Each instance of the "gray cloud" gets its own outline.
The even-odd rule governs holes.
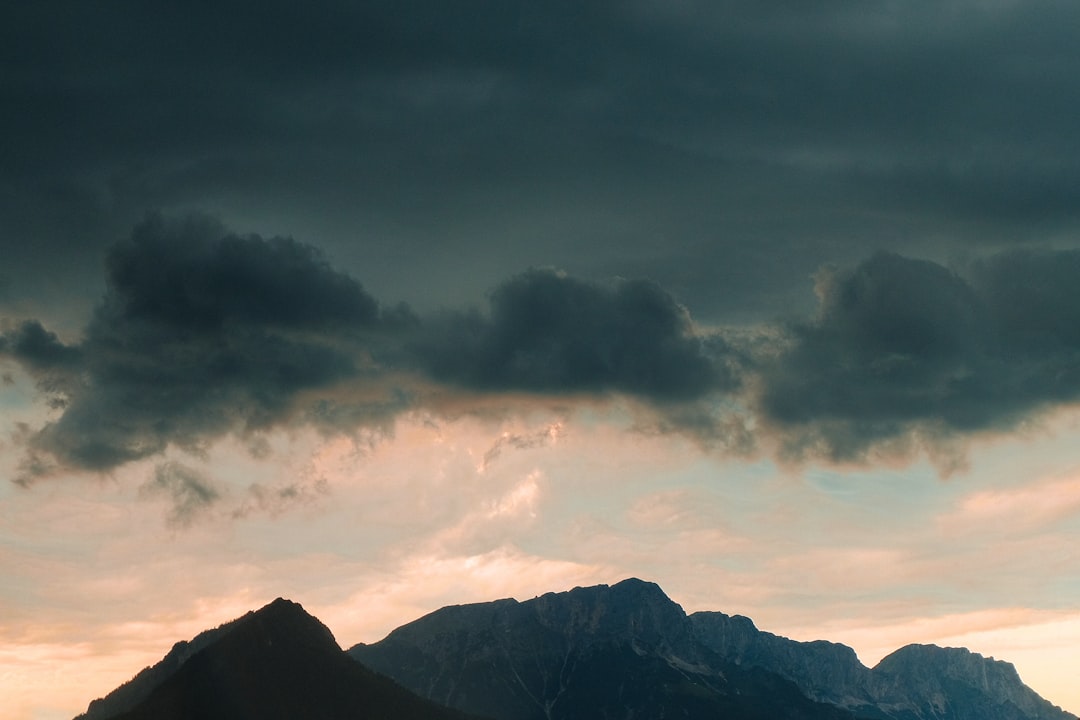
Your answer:
[[[376,302],[352,279],[333,270],[312,247],[284,238],[231,235],[213,221],[199,216],[170,221],[156,216],[139,225],[128,240],[114,246],[108,256],[105,296],[79,343],[67,346],[32,320],[3,335],[0,351],[21,363],[38,379],[40,387],[58,397],[64,412],[33,436],[31,450],[67,465],[99,471],[160,453],[171,443],[192,451],[229,432],[251,433],[283,423],[305,408],[304,394],[376,372],[371,352],[388,329],[411,321],[406,310],[381,312]],[[49,465],[39,457],[30,466],[40,469]]]
[[[107,257],[108,295],[89,332],[94,336],[107,334],[114,325],[164,327],[179,333],[212,334],[243,326],[283,330],[296,329],[323,331],[329,328],[354,329],[373,326],[378,320],[378,304],[353,279],[332,270],[316,249],[288,238],[241,237],[229,233],[214,220],[196,215],[173,221],[155,215],[136,227],[130,239],[112,247]]]
[[[653,281],[588,282],[551,270],[531,270],[508,279],[491,292],[487,309],[416,316],[407,307],[383,308],[355,279],[333,268],[315,248],[290,239],[237,235],[204,216],[150,217],[107,253],[104,295],[79,340],[66,341],[34,319],[10,324],[0,336],[0,355],[23,366],[57,414],[40,428],[23,431],[23,485],[64,468],[104,472],[128,462],[161,455],[171,446],[198,455],[222,436],[237,435],[257,450],[261,432],[299,422],[330,431],[391,432],[395,417],[424,403],[468,412],[521,392],[565,404],[620,395],[648,412],[635,420],[637,430],[653,433],[683,433],[712,448],[749,454],[765,434],[776,433],[787,456],[859,461],[880,447],[905,450],[988,431],[1009,429],[1049,409],[1080,400],[1080,250],[1018,250],[975,257],[950,268],[933,261],[880,252],[846,270],[828,265],[817,274],[818,310],[814,317],[742,330],[701,331],[685,307]],[[291,500],[290,489],[253,489],[248,508],[265,509]],[[510,446],[544,438],[509,438]]]
[[[709,0],[576,3],[490,0],[344,3],[329,0],[298,6],[247,2],[130,4],[9,3],[0,19],[0,41],[16,60],[4,66],[3,101],[21,110],[1,119],[0,210],[10,305],[47,308],[50,328],[77,297],[90,306],[102,288],[88,272],[115,238],[149,208],[211,207],[234,223],[258,222],[318,241],[381,298],[413,300],[417,307],[458,306],[525,266],[559,266],[583,278],[650,276],[691,306],[702,321],[761,320],[809,294],[808,275],[824,261],[852,262],[884,247],[940,260],[958,246],[988,249],[1067,236],[1077,228],[1080,151],[1071,122],[1080,108],[1080,53],[1072,35],[1080,9],[1060,2],[981,3],[964,0],[894,3]]]
[[[880,253],[850,270],[826,269],[819,277],[820,309],[814,321],[792,325],[787,349],[761,364],[760,414],[785,434],[789,452],[799,455],[820,453],[832,459],[857,460],[877,445],[921,437],[945,439],[973,432],[1009,429],[1041,410],[1080,400],[1080,297],[1076,289],[1080,271],[1080,253],[1015,251],[971,262],[962,275],[936,263]]]
[[[311,479],[299,479],[288,483],[269,486],[255,482],[248,486],[242,500],[230,513],[232,518],[240,519],[256,513],[265,513],[276,516],[298,505],[313,502],[329,493],[329,484],[324,476]]]
[[[188,527],[206,513],[223,498],[223,491],[209,478],[181,463],[171,461],[159,464],[155,469],[153,477],[140,487],[139,492],[142,497],[167,496],[173,505],[167,515],[168,524],[179,527]]]
[[[1080,251],[1013,251],[973,261],[966,270],[975,289],[985,298],[999,341],[1016,360],[1028,363],[1072,360],[1080,347]]]
[[[145,220],[106,254],[106,291],[79,341],[66,343],[35,320],[21,322],[0,336],[0,354],[23,365],[60,414],[23,440],[28,452],[19,481],[25,484],[64,467],[100,471],[164,453],[170,446],[197,454],[223,435],[239,435],[257,449],[259,433],[295,421],[334,431],[386,428],[398,414],[416,405],[413,386],[442,384],[448,394],[465,398],[515,391],[551,396],[624,394],[667,414],[737,387],[736,356],[720,337],[699,338],[684,307],[651,281],[622,281],[604,286],[537,269],[513,278],[492,292],[490,313],[450,313],[422,322],[405,307],[383,308],[351,277],[333,269],[314,248],[290,239],[235,235],[207,216],[154,217]],[[264,506],[274,493],[266,491],[251,502]]]
[[[26,320],[0,335],[0,357],[9,357],[21,363],[33,376],[40,390],[47,394],[49,404],[54,407],[63,407],[66,403],[66,397],[71,394],[78,382],[78,373],[83,358],[80,350],[63,344],[55,333],[49,332],[36,320]]]
[[[492,292],[489,316],[473,313],[448,316],[433,324],[435,332],[418,347],[418,357],[434,379],[478,391],[521,391],[556,394],[621,392],[661,404],[699,399],[712,392],[733,389],[738,383],[733,373],[706,355],[703,341],[693,333],[688,312],[660,287],[647,281],[622,281],[610,288],[575,280],[552,271],[534,270],[515,277]]]
[[[562,423],[556,423],[540,431],[526,434],[503,433],[483,455],[479,466],[480,470],[486,470],[488,466],[501,456],[506,448],[510,448],[518,450],[525,450],[540,447],[544,447],[557,441],[563,432]]]

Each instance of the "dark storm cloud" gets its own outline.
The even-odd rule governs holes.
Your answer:
[[[67,398],[78,384],[78,375],[83,357],[79,349],[64,345],[55,333],[49,332],[36,320],[26,320],[0,335],[0,358],[7,357],[17,361],[31,374],[40,390],[46,394],[48,404],[54,408],[65,407]]]
[[[343,3],[9,2],[0,13],[4,106],[18,109],[0,119],[0,207],[12,304],[28,297],[41,305],[100,292],[85,273],[111,238],[150,208],[211,207],[233,220],[266,219],[267,224],[325,242],[382,297],[395,290],[430,307],[458,304],[523,267],[557,265],[583,277],[653,277],[708,320],[767,317],[808,292],[807,275],[823,261],[851,262],[889,246],[922,256],[947,247],[1035,242],[1077,227],[1080,147],[1071,122],[1080,110],[1080,52],[1073,36],[1080,8],[1061,2],[983,3],[971,0],[895,3],[716,0],[601,2],[490,0]]]
[[[307,391],[322,390],[373,371],[372,352],[380,335],[411,320],[405,310],[382,313],[374,300],[352,279],[333,270],[312,247],[287,239],[232,235],[214,221],[199,216],[170,221],[155,215],[138,226],[129,239],[114,246],[108,256],[105,295],[79,343],[67,345],[32,320],[3,336],[1,349],[35,376],[43,389],[58,397],[63,413],[33,436],[31,449],[64,465],[104,471],[128,461],[159,454],[171,443],[192,451],[228,432],[249,433],[272,427],[304,409],[299,400]],[[40,456],[32,466],[48,467]]]
[[[490,314],[450,313],[423,323],[404,306],[384,309],[351,277],[333,269],[315,248],[291,239],[236,235],[205,215],[171,219],[154,214],[107,252],[105,293],[79,341],[66,342],[33,319],[16,324],[0,337],[0,355],[20,363],[60,414],[28,437],[22,484],[62,467],[104,472],[128,462],[163,454],[170,446],[197,453],[227,434],[243,437],[257,450],[261,432],[295,421],[330,430],[384,430],[396,415],[415,406],[417,385],[464,399],[518,392],[549,396],[625,394],[666,413],[736,387],[736,356],[720,337],[699,338],[685,309],[657,285],[642,280],[603,285],[572,279],[556,272],[533,270],[511,279],[492,292]]]
[[[108,294],[89,332],[104,335],[115,325],[161,327],[180,333],[202,334],[247,327],[322,331],[331,328],[347,330],[373,326],[379,317],[378,304],[356,281],[331,269],[316,249],[288,238],[242,237],[228,233],[216,221],[194,215],[174,222],[155,215],[137,227],[129,240],[113,247],[107,257]]]
[[[7,355],[17,360],[37,372],[71,369],[78,366],[81,356],[78,350],[64,345],[55,334],[47,330],[37,321],[29,320],[21,323],[16,327],[0,336],[0,354]]]
[[[647,281],[623,281],[609,288],[573,279],[552,271],[535,270],[519,275],[491,293],[489,316],[472,313],[447,317],[437,324],[435,336],[418,347],[422,364],[435,379],[478,391],[519,391],[562,394],[620,392],[659,403],[695,400],[717,390],[730,390],[737,384],[734,375],[705,355],[702,339],[693,334],[689,314],[658,286]]]
[[[1067,359],[1080,349],[1080,251],[1014,251],[972,262],[967,270],[974,287],[985,296],[1001,341],[1009,347],[1014,355],[1028,362],[1036,362],[1041,358],[1048,362]]]
[[[383,308],[355,279],[334,269],[315,248],[288,238],[237,235],[204,216],[150,217],[107,253],[105,294],[79,340],[65,340],[33,319],[7,325],[0,337],[0,356],[23,366],[57,415],[39,428],[22,430],[24,484],[63,468],[106,472],[127,462],[163,455],[171,446],[198,455],[223,436],[240,436],[257,453],[265,431],[299,422],[329,431],[388,433],[396,416],[413,409],[477,410],[524,395],[565,405],[615,396],[632,397],[645,412],[634,420],[639,431],[685,434],[713,448],[749,454],[767,434],[777,434],[787,456],[859,460],[878,447],[902,448],[1017,426],[1044,411],[1080,401],[1080,250],[1018,250],[972,258],[954,267],[882,252],[848,269],[829,266],[817,273],[818,311],[814,318],[752,328],[704,331],[694,324],[687,309],[656,283],[644,280],[586,281],[552,270],[529,270],[496,286],[485,309],[417,317],[407,307]],[[246,510],[274,508],[302,494],[285,487],[253,489]],[[179,504],[203,497],[196,485],[169,469],[157,484],[176,489]],[[544,440],[541,436],[506,439],[513,446]]]
[[[761,362],[761,415],[785,433],[788,451],[796,455],[819,454],[838,460],[858,459],[879,444],[921,437],[928,442],[978,431],[1007,429],[1045,409],[1080,400],[1080,291],[1080,251],[1041,252],[1015,251],[972,262],[961,274],[933,262],[880,253],[850,270],[827,269],[817,279],[821,305],[817,319],[790,327],[789,346],[774,358]]]

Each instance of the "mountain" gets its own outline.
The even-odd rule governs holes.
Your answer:
[[[377,644],[353,646],[347,653],[365,665],[387,675],[422,696],[458,709],[504,720],[570,720],[574,718],[710,717],[741,718],[861,718],[881,720],[1076,720],[1023,685],[1013,666],[963,650],[911,645],[896,652],[871,669],[862,665],[851,648],[826,641],[798,642],[758,630],[748,618],[709,612],[687,615],[654,584],[632,579],[618,583],[547,594],[522,603],[512,599],[444,608],[398,629]]]
[[[363,664],[389,675],[418,694],[449,706],[503,720],[569,720],[573,718],[699,718],[823,720],[852,720],[853,715],[836,707],[809,700],[791,681],[759,668],[739,668],[697,642],[684,612],[654,584],[630,579],[611,587],[577,588],[566,593],[551,593],[523,603],[512,600],[445,608],[396,630],[378,644],[354,646],[348,653]]]
[[[716,612],[698,612],[688,617],[698,640],[718,654],[742,666],[758,667],[777,673],[795,682],[809,698],[842,706],[866,717],[899,720],[1072,720],[1074,716],[1059,709],[1023,684],[1014,666],[959,648],[942,648],[930,645],[909,645],[884,658],[872,670],[862,665],[850,647],[825,641],[799,642],[758,630],[750,619]]]
[[[178,643],[162,660],[104,698],[91,703],[87,712],[76,720],[282,720],[300,718],[315,720],[349,718],[397,720],[466,720],[466,715],[420,698],[389,679],[361,666],[343,653],[328,628],[296,604],[280,598],[264,607],[217,629],[200,634],[189,643]]]
[[[908,697],[918,703],[917,711],[921,717],[978,720],[991,716],[1013,720],[1037,719],[1054,720],[1069,716],[1024,685],[1012,664],[987,658],[962,648],[943,648],[931,645],[908,645],[882,659],[873,671],[872,691],[882,698],[896,697],[900,688],[916,688],[916,692],[908,692]]]
[[[280,598],[261,609],[174,646],[163,659],[91,706],[77,720],[140,720],[332,718],[462,720],[483,716],[499,720],[628,720],[659,718],[767,720],[1077,720],[1026,688],[1012,665],[961,649],[912,644],[893,653],[872,669],[862,666],[851,647],[823,641],[799,642],[758,630],[750,619],[716,612],[686,613],[654,584],[632,579],[618,583],[547,594],[522,603],[512,599],[444,608],[395,630],[382,641],[342,652],[329,629],[295,603]]]

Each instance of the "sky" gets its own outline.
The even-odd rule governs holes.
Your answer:
[[[393,628],[444,605],[519,597],[636,577],[656,582],[683,608],[745,614],[771,633],[849,643],[867,666],[908,642],[961,646],[1014,663],[1024,681],[1057,705],[1080,713],[1080,151],[1074,120],[1080,112],[1080,4],[1045,0],[595,0],[153,2],[42,0],[0,7],[0,452],[0,692],[5,720],[69,718],[189,637],[284,595],[320,617],[344,646],[378,640]]]

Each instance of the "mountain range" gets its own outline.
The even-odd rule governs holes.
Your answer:
[[[758,630],[750,619],[716,612],[686,613],[655,584],[630,578],[620,583],[550,593],[522,602],[511,599],[443,608],[401,627],[377,643],[356,645],[344,653],[326,627],[297,604],[279,598],[260,610],[174,646],[163,659],[91,706],[75,720],[140,720],[144,718],[401,718],[523,720],[695,718],[822,720],[1077,720],[1024,685],[1012,665],[962,649],[913,644],[896,651],[870,669],[860,663],[851,647],[825,641],[799,642]]]

